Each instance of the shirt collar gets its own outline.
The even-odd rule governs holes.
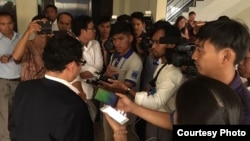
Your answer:
[[[232,81],[229,85],[233,90],[237,89],[242,83],[242,82],[239,75],[238,71],[235,71],[235,75]]]
[[[127,59],[127,58],[131,57],[130,56],[133,52],[134,51],[132,47],[127,53],[122,56],[120,56],[118,52],[115,52],[114,56],[116,57],[114,58],[119,58],[123,57]]]
[[[17,37],[17,33],[15,31],[11,40],[13,40]],[[0,31],[0,39],[4,38],[8,38],[5,36],[4,36]]]
[[[87,45],[83,45],[85,51],[89,50],[91,47],[93,43],[92,40],[90,40]]]
[[[67,81],[66,81],[62,79],[47,75],[48,74],[45,74],[45,78],[55,81],[59,82],[59,83],[63,84],[69,88],[77,94],[79,94],[80,93],[77,88],[76,88]]]

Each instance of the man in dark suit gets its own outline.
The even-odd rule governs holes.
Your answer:
[[[16,96],[14,100],[14,104],[12,108],[11,117],[9,128],[12,141],[93,141],[93,127],[87,106],[80,98],[77,94],[78,90],[69,83],[79,74],[80,68],[83,63],[81,60],[82,56],[81,43],[75,39],[67,35],[61,35],[59,36],[55,35],[47,44],[44,50],[43,57],[44,64],[47,70],[45,78],[35,80],[31,80],[20,83],[20,84],[16,90]]]

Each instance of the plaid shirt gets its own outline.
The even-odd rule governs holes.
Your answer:
[[[46,70],[44,66],[43,60],[42,59],[42,55],[44,46],[35,46],[31,41],[27,43],[27,49],[26,49],[22,59],[21,68],[21,81],[25,81],[27,80],[43,78],[45,74]]]

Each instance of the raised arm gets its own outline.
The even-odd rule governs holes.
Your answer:
[[[35,31],[40,31],[41,29],[40,25],[37,24],[37,20],[33,21],[29,24],[29,25],[22,37],[18,42],[15,47],[13,51],[12,57],[15,62],[15,63],[19,64],[21,61],[25,51],[27,42],[28,42],[30,35]]]

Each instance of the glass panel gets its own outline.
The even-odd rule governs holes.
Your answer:
[[[37,0],[38,2],[38,6],[43,10],[46,6],[46,5],[50,4],[54,4],[58,9],[58,13],[63,12],[67,12],[71,13],[74,17],[80,15],[84,14],[86,15],[90,15],[91,7],[91,0]],[[43,12],[42,10],[41,12]]]

